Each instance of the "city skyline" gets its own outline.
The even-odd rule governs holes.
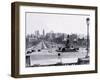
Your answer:
[[[67,35],[71,35],[75,34],[76,35],[80,38],[84,38],[82,37],[87,38],[87,35],[81,34],[77,34],[73,33],[69,34],[63,33],[56,33],[53,31],[47,33],[46,34],[45,29],[43,29],[41,35],[39,31],[40,30],[33,31],[35,32],[31,34],[27,34],[26,37],[29,36],[33,35],[36,36],[40,37],[41,36],[46,36],[46,35],[51,33],[52,35],[52,33],[56,35],[57,37],[57,34],[62,35],[63,35],[63,34],[67,36]]]

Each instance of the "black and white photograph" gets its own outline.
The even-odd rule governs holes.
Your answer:
[[[89,28],[91,27],[90,24],[91,24],[90,22],[91,18],[89,14],[82,14],[62,13],[54,13],[36,12],[26,12],[25,15],[25,53],[26,67],[36,67],[53,66],[65,66],[82,65],[89,65],[90,61],[90,45]]]
[[[12,4],[12,57],[11,55],[12,63],[12,76],[17,77],[35,77],[44,76],[65,75],[78,74],[93,73],[97,73],[97,29],[97,7],[95,6],[90,6],[72,5],[56,4],[36,3],[18,2],[16,2]]]

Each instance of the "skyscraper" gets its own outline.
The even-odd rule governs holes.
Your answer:
[[[43,28],[43,38],[45,35],[45,30]]]
[[[40,35],[39,30],[38,29],[36,32],[35,30],[35,35],[38,39]]]

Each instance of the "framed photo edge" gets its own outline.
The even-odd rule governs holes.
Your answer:
[[[97,62],[98,57],[97,53],[99,52],[97,52],[98,46],[97,48],[98,41],[96,40],[98,40],[97,36],[98,36],[97,32],[98,34],[97,30],[98,28],[97,29],[98,22],[97,15],[98,11],[97,13],[97,7],[95,6],[87,6],[73,5],[57,4],[40,3],[22,2],[14,2],[12,3],[11,4],[11,76],[17,78],[33,77],[49,76],[65,75],[80,74],[96,73],[98,72],[98,64],[97,66],[98,60]],[[19,60],[20,62],[19,57],[19,53],[20,55],[19,50],[20,50],[19,47],[19,41],[20,43],[19,38],[20,31],[19,28],[20,27],[19,25],[20,21],[19,18],[20,13],[19,15],[19,6],[22,6],[20,5],[31,6],[38,6],[43,7],[41,6],[45,7],[49,7],[64,8],[68,8],[83,9],[88,9],[92,10],[91,9],[95,10],[95,70],[87,71],[81,71],[71,72],[67,72],[51,73],[35,74],[30,74],[20,75],[19,72]]]

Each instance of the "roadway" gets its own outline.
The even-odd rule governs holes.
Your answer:
[[[42,40],[39,44],[36,44],[38,45],[31,48],[32,49],[36,50],[35,51],[35,52],[30,53],[32,54],[26,54],[26,56],[30,56],[30,66],[37,65],[43,65],[56,64],[58,62],[62,61],[64,63],[73,63],[77,62],[78,58],[84,58],[86,56],[87,52],[85,48],[80,48],[78,52],[60,52],[56,52],[57,48],[59,45],[55,43],[53,43],[46,41]],[[60,53],[61,54],[59,58],[58,56],[58,53]],[[41,51],[38,51],[39,48]],[[53,48],[52,46],[53,44]]]

